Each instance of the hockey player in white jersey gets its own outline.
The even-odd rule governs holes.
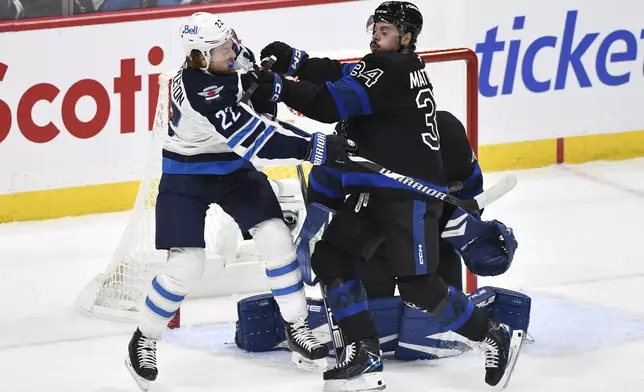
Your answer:
[[[216,203],[235,220],[243,232],[255,227],[254,240],[265,264],[270,287],[285,320],[286,335],[296,363],[312,365],[314,361],[321,362],[328,356],[328,349],[314,337],[308,326],[304,287],[291,234],[283,219],[281,208],[265,174],[257,170],[252,163],[260,159],[291,159],[319,164],[346,158],[346,140],[343,136],[314,133],[310,139],[297,136],[238,103],[243,93],[239,74],[252,69],[252,53],[235,42],[232,29],[219,17],[206,13],[196,13],[187,18],[181,27],[180,36],[187,59],[172,80],[171,89],[172,116],[163,150],[162,174],[156,205],[156,248],[169,250],[166,268],[150,282],[139,324],[129,343],[126,364],[141,387],[146,390],[157,377],[156,342],[190,290],[203,276],[205,259],[204,220],[209,204]]]

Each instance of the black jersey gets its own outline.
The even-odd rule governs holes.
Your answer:
[[[446,189],[447,181],[441,158],[441,145],[436,122],[435,103],[430,82],[425,70],[425,63],[414,53],[385,52],[369,54],[356,64],[348,65],[335,60],[308,58],[296,75],[301,77],[302,82],[288,82],[283,97],[284,103],[310,118],[327,123],[343,121],[346,135],[357,143],[359,155],[393,171]],[[371,172],[364,175],[343,176],[343,186],[351,188],[401,188],[389,180],[376,179]]]
[[[483,183],[483,179],[476,155],[474,153],[468,140],[465,128],[461,122],[451,112],[438,110],[437,113],[437,123],[439,127],[439,133],[441,141],[441,154],[450,192],[454,196],[464,199],[474,197],[482,192]]]
[[[483,192],[483,177],[478,161],[469,143],[464,125],[451,113],[447,111],[437,111],[437,120],[441,143],[441,155],[449,185],[450,194],[456,197],[464,199],[473,197]],[[337,210],[344,200],[345,196],[350,193],[343,186],[343,171],[321,166],[316,166],[311,169],[309,177],[308,202],[317,202]]]

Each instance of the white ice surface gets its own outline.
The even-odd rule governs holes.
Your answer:
[[[537,342],[525,346],[508,391],[588,392],[611,391],[644,392],[644,307],[641,300],[644,274],[644,158],[620,162],[599,162],[514,172],[520,180],[515,190],[486,210],[486,218],[496,217],[514,228],[520,244],[511,270],[502,277],[481,280],[481,285],[494,285],[524,291],[533,297],[531,332]],[[0,392],[130,392],[139,390],[122,363],[133,327],[129,324],[110,322],[85,316],[72,307],[84,285],[107,265],[125,227],[129,212],[54,220],[0,225],[0,296],[3,305],[0,320]],[[321,375],[292,369],[286,353],[250,354],[239,351],[231,342],[237,294],[226,298],[188,300],[182,307],[183,328],[165,335],[159,346],[160,377],[150,392],[246,391],[250,392],[321,391]],[[389,360],[385,364],[387,391],[491,391],[483,382],[483,363],[476,353],[466,353],[461,356],[432,362],[398,363]],[[502,172],[485,175],[488,185],[502,176]]]

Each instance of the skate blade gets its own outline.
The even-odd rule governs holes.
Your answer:
[[[521,349],[526,337],[526,333],[522,330],[514,330],[512,333],[512,337],[510,342],[510,346],[508,362],[504,374],[497,387],[498,390],[501,391],[505,389],[508,385],[510,381],[515,366],[520,354]]]
[[[133,368],[133,367],[129,358],[130,357],[126,357],[125,362],[127,368],[134,379],[137,383],[139,387],[142,391],[147,392],[150,387],[151,383],[150,381],[143,378],[138,375]]]
[[[292,362],[295,364],[296,368],[308,371],[318,372],[322,372],[326,370],[328,366],[327,359],[325,358],[314,360],[309,359],[296,352],[292,352]]]
[[[382,372],[378,372],[374,373],[368,373],[352,379],[346,380],[326,380],[323,389],[324,392],[354,392],[369,391],[384,390],[386,386]]]

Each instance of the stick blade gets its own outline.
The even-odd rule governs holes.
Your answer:
[[[517,178],[513,175],[507,175],[500,180],[491,187],[475,197],[475,201],[476,200],[480,209],[482,209],[488,206],[512,190],[517,184]]]

